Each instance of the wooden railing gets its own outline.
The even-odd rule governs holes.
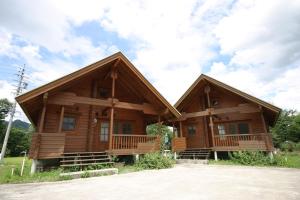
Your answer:
[[[237,135],[239,134],[227,135],[218,135],[214,136],[214,139],[215,147],[230,147],[234,149],[246,149],[252,150],[250,149],[265,150],[269,150],[273,148],[272,141],[270,134],[266,134],[265,133],[261,134],[243,134]]]
[[[65,141],[65,133],[34,133],[32,136],[31,144],[29,152],[29,157],[35,159],[53,158],[57,158],[61,156],[61,155],[64,151]]]
[[[159,138],[158,136],[140,135],[135,135],[119,134],[115,134],[111,137],[113,137],[112,142],[112,148],[113,150],[118,149],[137,149],[140,144],[148,144],[159,145]]]

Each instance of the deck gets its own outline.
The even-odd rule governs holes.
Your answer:
[[[266,133],[263,133],[259,134],[245,134],[223,135],[215,135],[213,145],[208,148],[210,148],[215,151],[238,151],[245,150],[252,151],[250,150],[267,151],[272,151],[273,149],[273,145],[271,135],[270,133],[264,134]],[[172,150],[176,152],[180,152],[185,150],[186,148],[187,150],[186,138],[184,137],[177,137],[179,138],[174,138],[172,142]]]
[[[112,136],[112,145],[111,149],[104,150],[110,155],[124,155],[143,154],[152,152],[159,151],[160,147],[160,136],[140,135],[126,135],[116,134]],[[65,152],[64,148],[65,146],[65,133],[36,133],[32,135],[32,140],[31,147],[29,153],[29,157],[35,159],[43,159],[60,158]]]

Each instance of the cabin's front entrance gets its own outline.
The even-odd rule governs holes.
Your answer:
[[[108,149],[109,147],[109,121],[107,120],[98,120],[97,125],[94,131],[95,131],[94,138],[94,151],[104,151]]]

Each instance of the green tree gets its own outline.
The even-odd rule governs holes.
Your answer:
[[[22,154],[20,153],[24,151],[28,152],[29,146],[29,144],[30,134],[26,131],[24,129],[12,128],[8,142],[7,149],[7,154],[11,156],[19,156]]]
[[[168,126],[164,125],[156,124],[152,124],[147,126],[146,131],[148,135],[160,135],[161,139],[161,150],[166,150],[171,148],[171,140],[173,136],[173,134],[171,130]]]
[[[10,136],[8,142],[6,154],[12,156],[18,156],[22,153],[21,152],[26,150],[28,153],[30,137],[33,131],[32,128],[21,128],[23,127],[18,125],[22,124],[26,124],[28,123],[24,122],[17,120],[16,119],[17,123],[13,122],[13,127],[11,130]],[[0,99],[0,149],[2,148],[2,144],[4,140],[6,129],[7,123],[5,119],[11,109],[12,105],[13,104],[6,99]],[[19,126],[19,128],[15,128],[17,127],[15,125]]]
[[[295,142],[300,142],[300,114],[296,112],[298,111],[292,110],[283,110],[280,115],[276,124],[272,129],[271,127],[271,131],[273,138],[274,143],[276,147],[279,147],[281,143],[288,141]]]
[[[7,116],[12,106],[12,103],[8,101],[8,99],[4,98],[6,99],[0,99],[0,136],[2,135],[6,128],[6,124],[5,119]],[[2,139],[0,142],[1,143],[2,143]]]

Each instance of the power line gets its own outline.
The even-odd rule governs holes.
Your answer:
[[[6,151],[7,145],[7,144],[10,133],[11,128],[13,120],[16,110],[16,106],[17,102],[15,101],[14,101],[11,112],[10,113],[10,117],[6,132],[2,148],[1,152],[0,163],[3,159]],[[18,74],[16,74],[18,79],[17,87],[15,92],[15,96],[17,96],[22,93],[23,89],[26,89],[27,85],[28,85],[27,82],[26,83],[24,79],[25,75],[25,64],[18,72]]]

